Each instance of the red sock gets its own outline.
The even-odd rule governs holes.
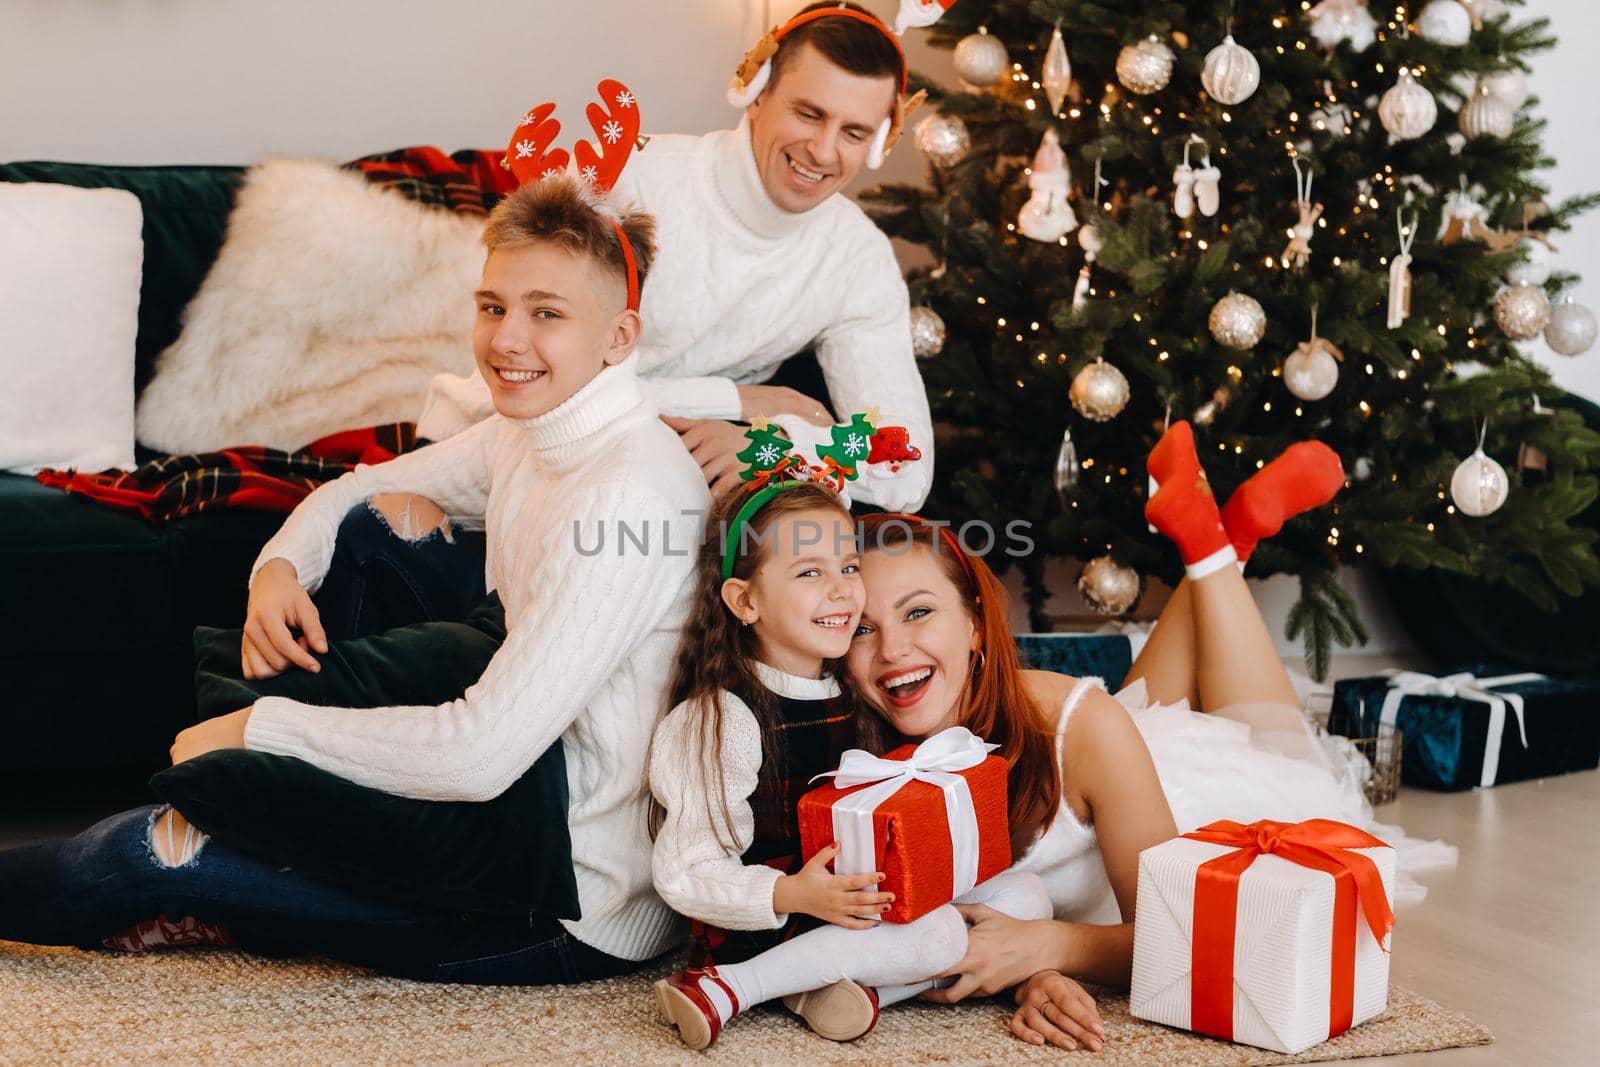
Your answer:
[[[1148,463],[1149,472],[1161,485],[1145,506],[1146,519],[1176,544],[1191,578],[1198,579],[1235,562],[1236,556],[1220,517],[1216,502],[1194,449],[1192,430],[1186,422],[1180,421],[1171,427],[1152,451]]]
[[[1344,485],[1344,474],[1338,454],[1318,440],[1293,444],[1278,457],[1239,486],[1221,511],[1222,521],[1240,561],[1248,559],[1259,540],[1275,535],[1289,518],[1329,502]]]

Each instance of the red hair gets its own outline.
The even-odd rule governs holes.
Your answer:
[[[860,552],[901,549],[914,543],[931,551],[947,577],[961,593],[979,634],[979,663],[966,688],[958,723],[997,748],[1008,764],[1009,818],[1013,855],[1020,857],[1038,833],[1047,828],[1058,810],[1061,797],[1060,772],[1056,762],[1053,731],[1042,710],[1028,693],[1014,639],[1007,621],[1007,592],[983,559],[967,554],[947,528],[934,526],[913,515],[873,514],[861,518]],[[884,737],[883,721],[873,714],[862,732],[868,737]]]

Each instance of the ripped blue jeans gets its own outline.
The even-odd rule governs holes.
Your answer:
[[[289,869],[266,864],[208,840],[188,862],[171,868],[159,861],[150,844],[151,828],[166,806],[149,805],[110,816],[74,837],[0,850],[0,940],[95,949],[109,936],[160,914],[227,926],[240,948],[265,955],[319,955],[400,977],[429,981],[506,985],[572,983],[617,976],[642,965],[605,954],[577,940],[555,919],[468,914],[352,893]]]

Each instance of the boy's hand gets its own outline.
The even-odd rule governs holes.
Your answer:
[[[720,420],[690,419],[662,416],[662,421],[679,434],[685,447],[700,467],[714,498],[719,499],[743,484],[739,474],[745,466],[737,455],[748,444],[744,428],[733,423]]]
[[[295,567],[285,559],[272,559],[260,569],[251,585],[241,648],[242,671],[245,679],[266,679],[280,674],[292,664],[314,673],[321,670],[310,650],[326,654],[328,645],[318,612],[310,597],[300,585]]]
[[[835,421],[832,415],[823,404],[796,390],[787,387],[763,385],[743,385],[737,387],[743,419],[747,421],[759,416],[793,415],[819,426],[826,427],[833,425]]]
[[[1010,1023],[1011,1032],[1020,1039],[1034,1045],[1051,1044],[1069,1051],[1082,1047],[1097,1052],[1103,1047],[1106,1033],[1093,998],[1075,981],[1053,970],[1037,972],[1017,989],[1015,999],[1018,1007]]]
[[[881,915],[894,900],[894,894],[868,891],[885,878],[881,872],[858,875],[833,875],[825,867],[839,852],[836,842],[820,850],[796,875],[779,877],[774,886],[773,897],[774,911],[780,914],[803,913],[852,929],[868,929],[878,925]]]

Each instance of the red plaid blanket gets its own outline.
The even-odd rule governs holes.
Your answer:
[[[436,147],[423,146],[402,149],[361,158],[345,165],[364,174],[369,182],[386,187],[410,199],[465,214],[484,215],[505,195],[516,188],[517,182],[511,172],[500,165],[504,152],[463,149],[449,156]]]
[[[88,497],[106,506],[136,512],[155,524],[214,508],[249,508],[288,513],[317,486],[342,475],[358,464],[380,463],[415,447],[414,423],[397,423],[335,433],[291,453],[259,446],[245,446],[207,453],[161,457],[130,471],[111,470],[92,474],[48,469],[35,475],[41,483]]]

